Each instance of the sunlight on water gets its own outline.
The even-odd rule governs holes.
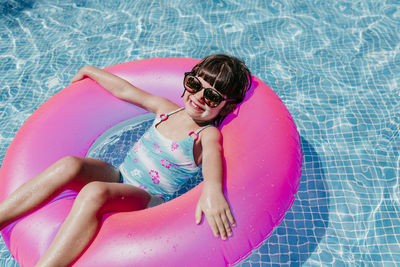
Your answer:
[[[268,84],[279,95],[290,111],[299,130],[304,157],[301,184],[293,206],[268,240],[238,266],[302,265],[307,266],[366,266],[400,265],[400,214],[400,155],[400,112],[400,34],[400,5],[395,0],[325,1],[236,1],[232,0],[218,1],[96,1],[0,0],[0,162],[4,159],[7,148],[24,121],[45,101],[67,85],[78,69],[87,64],[103,67],[138,59],[158,57],[186,57],[201,58],[209,54],[223,52],[235,55],[244,60],[255,75]],[[0,245],[0,266],[18,266],[1,240]]]

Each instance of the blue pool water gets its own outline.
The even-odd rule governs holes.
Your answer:
[[[256,75],[268,84],[279,95],[290,111],[299,130],[304,157],[300,188],[293,206],[281,224],[264,244],[238,266],[251,266],[299,265],[308,266],[400,266],[400,136],[400,0],[348,0],[320,1],[282,0],[260,1],[249,0],[203,1],[151,1],[143,0],[108,1],[0,0],[0,163],[13,138],[25,120],[46,100],[66,86],[78,69],[87,64],[103,67],[127,61],[157,57],[189,57],[200,58],[212,53],[225,52],[242,58]],[[0,266],[18,266],[0,238]]]

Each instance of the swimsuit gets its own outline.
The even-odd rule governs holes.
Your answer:
[[[151,126],[135,144],[127,154],[123,162],[119,167],[122,181],[138,187],[145,190],[151,194],[164,198],[167,201],[171,199],[174,193],[178,191],[180,187],[199,171],[200,167],[196,165],[193,154],[193,149],[194,143],[197,139],[200,132],[211,125],[205,126],[195,131],[190,132],[187,137],[179,141],[170,140],[162,135],[156,128],[158,124],[166,120],[171,115],[184,109],[180,108],[167,114],[161,114],[160,117],[156,118]]]

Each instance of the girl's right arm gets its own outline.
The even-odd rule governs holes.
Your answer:
[[[78,81],[86,77],[88,77],[92,79],[98,83],[105,89],[112,93],[116,97],[123,100],[131,103],[147,110],[154,113],[158,114],[176,107],[177,105],[164,98],[150,94],[138,88],[127,81],[113,74],[93,66],[85,66],[78,72],[72,80],[72,82]]]

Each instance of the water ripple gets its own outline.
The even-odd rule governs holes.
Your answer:
[[[87,64],[103,67],[131,60],[155,57],[202,57],[209,54],[223,52],[233,54],[245,60],[254,74],[271,86],[282,99],[292,114],[301,134],[304,154],[303,173],[299,192],[293,207],[277,230],[241,266],[303,265],[307,266],[336,265],[340,266],[400,264],[400,232],[396,226],[400,224],[399,206],[400,148],[400,52],[400,7],[397,0],[359,1],[294,1],[282,0],[264,1],[236,0],[214,1],[144,1],[96,1],[2,0],[0,7],[0,162],[4,157],[6,150],[21,125],[43,102],[67,85],[78,69]],[[4,246],[0,242],[0,266],[17,266]]]

